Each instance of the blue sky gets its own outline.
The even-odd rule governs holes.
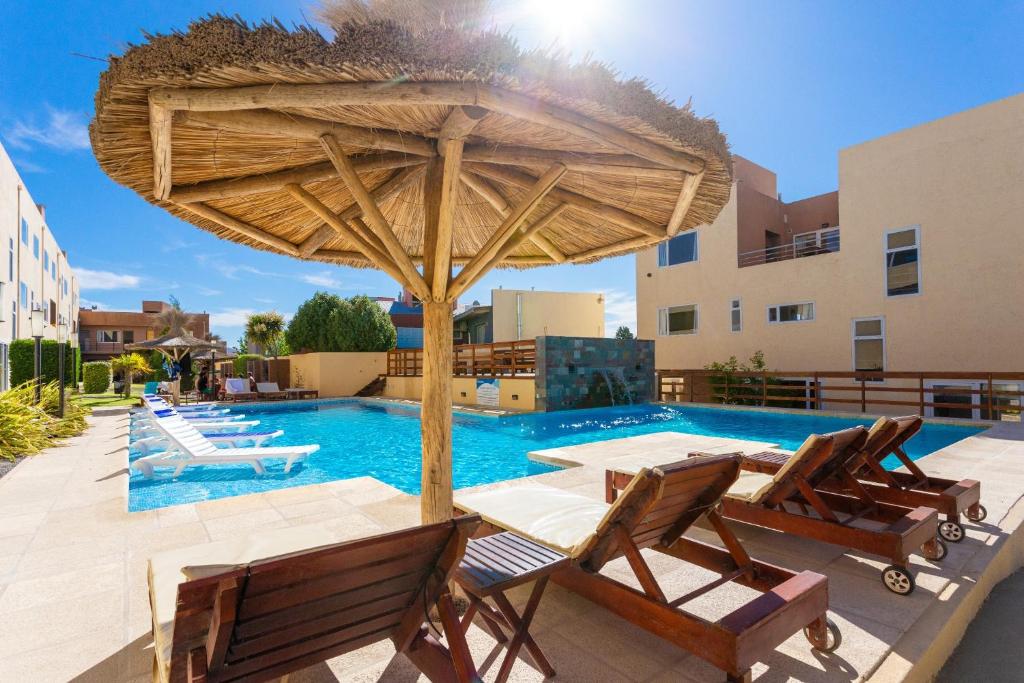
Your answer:
[[[557,39],[577,56],[587,53],[615,65],[624,76],[642,75],[667,96],[681,103],[691,98],[697,113],[717,118],[734,151],[778,172],[780,190],[787,201],[835,189],[837,152],[842,147],[1024,91],[1024,2],[854,2],[686,2],[667,0],[530,0],[518,3],[498,3],[500,15],[525,46],[547,45]],[[309,2],[120,0],[51,2],[8,0],[0,27],[0,136],[36,200],[47,205],[48,222],[82,279],[84,300],[109,308],[137,309],[140,299],[177,296],[186,308],[211,312],[214,330],[234,342],[249,311],[275,309],[288,315],[318,288],[342,294],[394,295],[398,287],[381,273],[300,262],[223,242],[174,218],[109,180],[93,161],[85,128],[93,112],[93,97],[104,62],[88,58],[118,54],[146,33],[185,28],[190,20],[215,11],[254,20],[275,17],[288,24],[315,18],[315,5]],[[567,266],[489,274],[463,300],[486,300],[492,286],[604,291],[608,296],[608,325],[635,324],[633,257],[623,257],[584,267]]]

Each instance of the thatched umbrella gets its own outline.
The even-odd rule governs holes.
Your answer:
[[[712,221],[730,196],[731,158],[716,123],[662,99],[639,80],[619,81],[610,69],[594,63],[571,65],[554,55],[521,52],[506,34],[444,24],[414,27],[370,10],[365,16],[342,17],[332,42],[305,26],[289,32],[278,24],[253,27],[220,16],[197,22],[186,33],[155,37],[112,60],[101,78],[91,136],[95,155],[108,175],[171,213],[225,239],[296,258],[383,270],[424,301],[424,366],[422,408],[422,510],[424,522],[451,516],[451,428],[452,310],[454,300],[493,268],[587,263],[645,248],[682,230]]]
[[[178,362],[195,351],[209,350],[218,348],[217,344],[197,338],[184,330],[177,330],[156,338],[124,345],[127,351],[158,351],[174,362]],[[180,377],[174,381],[172,395],[174,405],[178,405],[180,393]]]

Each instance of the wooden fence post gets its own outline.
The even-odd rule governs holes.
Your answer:
[[[923,373],[919,375],[919,415],[923,416],[925,412],[925,404],[924,378]]]
[[[990,372],[987,377],[988,387],[988,419],[992,420],[995,419],[993,415],[993,377]]]
[[[860,379],[861,391],[861,412],[866,414],[866,380],[862,374]]]
[[[767,379],[766,372],[762,370],[761,374],[762,384],[762,407],[766,407],[768,399],[767,390]]]

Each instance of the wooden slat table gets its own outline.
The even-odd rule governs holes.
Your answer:
[[[510,532],[504,532],[469,541],[463,558],[454,576],[455,580],[467,593],[471,604],[462,620],[463,631],[467,629],[478,611],[487,627],[499,643],[508,643],[507,652],[496,679],[500,683],[507,679],[520,649],[525,645],[533,660],[546,677],[555,676],[555,671],[529,632],[529,627],[535,614],[548,580],[552,573],[568,565],[569,557]],[[518,615],[504,593],[509,589],[531,581],[536,581],[522,614]],[[497,611],[484,602],[489,597],[496,605]],[[504,629],[511,631],[511,642]]]

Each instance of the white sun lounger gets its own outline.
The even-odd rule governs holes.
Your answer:
[[[175,409],[182,413],[196,411],[202,411],[222,408],[217,402],[210,402],[193,405],[179,406]],[[148,404],[154,406],[161,405],[167,408],[174,408],[173,404],[170,403],[160,396],[155,394],[144,394],[143,399]]]
[[[244,445],[260,447],[267,442],[284,434],[283,430],[271,430],[251,430],[234,432],[201,434],[208,440],[218,446],[237,447]],[[141,438],[131,443],[131,447],[139,450],[145,454],[169,450],[172,444],[163,433],[159,433]]]
[[[186,467],[211,464],[248,464],[260,475],[266,471],[265,460],[285,460],[285,472],[289,472],[294,463],[304,460],[309,455],[320,449],[319,445],[282,446],[276,447],[219,448],[185,420],[168,418],[156,420],[155,424],[170,442],[170,449],[162,453],[143,457],[131,463],[131,467],[139,471],[147,478],[151,478],[156,467],[174,467],[173,477],[178,477]]]

